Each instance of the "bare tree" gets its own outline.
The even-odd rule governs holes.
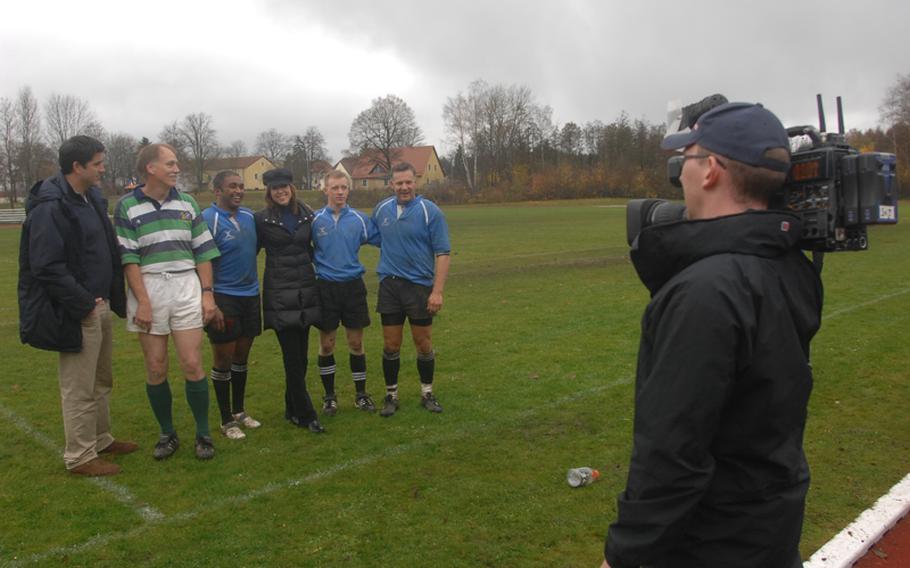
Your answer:
[[[17,155],[18,151],[16,137],[16,113],[14,103],[5,97],[0,100],[0,152],[2,152],[3,174],[4,186],[8,194],[11,206],[15,207],[17,203]]]
[[[394,95],[373,99],[371,106],[362,112],[354,119],[349,132],[349,140],[352,148],[362,153],[375,153],[377,161],[390,171],[396,157],[395,148],[414,146],[422,143],[422,133],[417,123],[413,111],[404,100]]]
[[[30,87],[26,86],[20,89],[15,105],[16,119],[16,134],[19,142],[18,155],[18,164],[24,187],[27,188],[39,178],[42,133],[41,128],[40,114],[37,101],[34,96]]]
[[[325,147],[325,139],[317,127],[309,126],[303,136],[294,136],[291,150],[287,157],[286,164],[294,173],[295,178],[302,180],[301,185],[307,189],[313,189],[315,173],[312,165],[318,160],[328,160],[328,153]]]
[[[288,137],[273,128],[258,134],[256,144],[256,152],[264,156],[270,161],[277,166],[282,165],[291,147],[291,143]]]
[[[59,147],[68,139],[75,135],[80,134],[86,135],[101,139],[103,135],[103,128],[86,101],[71,95],[60,95],[55,93],[50,95],[44,107],[45,120],[50,143],[52,146]]]
[[[478,154],[476,144],[476,128],[479,122],[479,116],[475,109],[473,98],[470,93],[466,96],[459,92],[455,97],[449,97],[443,108],[443,117],[445,128],[450,139],[460,150],[455,158],[460,158],[459,164],[463,169],[470,193],[477,192],[475,178]]]
[[[223,150],[223,154],[228,157],[233,158],[238,158],[243,157],[248,155],[248,151],[245,143],[241,140],[235,140]]]
[[[187,115],[181,122],[175,121],[166,125],[159,134],[160,140],[174,147],[177,151],[178,160],[182,163],[188,163],[190,168],[196,191],[204,186],[205,161],[218,156],[220,147],[217,140],[212,117],[205,113],[200,112]]]
[[[895,82],[888,90],[885,98],[880,107],[882,122],[889,126],[901,123],[910,125],[910,74],[898,76]]]
[[[106,149],[105,154],[106,177],[113,189],[118,193],[133,182],[135,174],[134,170],[138,145],[138,141],[133,137],[124,133],[107,134],[103,140]]]

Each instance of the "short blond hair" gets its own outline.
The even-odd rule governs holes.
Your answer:
[[[344,178],[348,184],[348,188],[351,189],[353,185],[352,179],[346,172],[339,170],[329,170],[323,177],[323,188],[327,187],[330,179]]]

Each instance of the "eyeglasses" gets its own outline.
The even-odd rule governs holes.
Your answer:
[[[727,169],[725,165],[716,155],[704,153],[705,154],[682,154],[681,157],[680,170],[684,164],[686,160],[691,159],[705,159],[710,157],[714,157],[719,166],[723,169]]]

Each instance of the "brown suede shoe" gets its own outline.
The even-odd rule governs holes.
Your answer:
[[[108,446],[97,453],[104,454],[108,453],[116,455],[122,455],[131,453],[135,451],[139,448],[138,444],[131,441],[121,441],[115,440]]]
[[[100,457],[96,457],[90,461],[73,468],[68,471],[74,475],[80,475],[89,477],[106,476],[115,475],[121,472],[120,466],[110,462],[106,461]]]

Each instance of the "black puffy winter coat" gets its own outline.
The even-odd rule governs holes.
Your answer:
[[[320,317],[319,295],[316,283],[311,234],[313,211],[300,202],[298,225],[293,233],[280,224],[281,217],[278,209],[266,208],[256,213],[255,217],[259,247],[266,250],[266,258],[262,289],[264,328],[278,331],[309,326],[318,322]]]
[[[112,226],[107,215],[107,201],[96,187],[86,191],[86,201],[73,195],[61,171],[57,174],[33,186],[26,205],[27,217],[22,229],[20,243],[18,293],[21,341],[37,348],[65,352],[79,352],[82,348],[81,322],[95,307],[94,296],[86,288],[86,267],[82,246],[82,228],[73,208],[90,206],[100,218],[111,253],[112,277],[109,297],[111,310],[121,317],[126,317],[126,298],[120,256]]]

